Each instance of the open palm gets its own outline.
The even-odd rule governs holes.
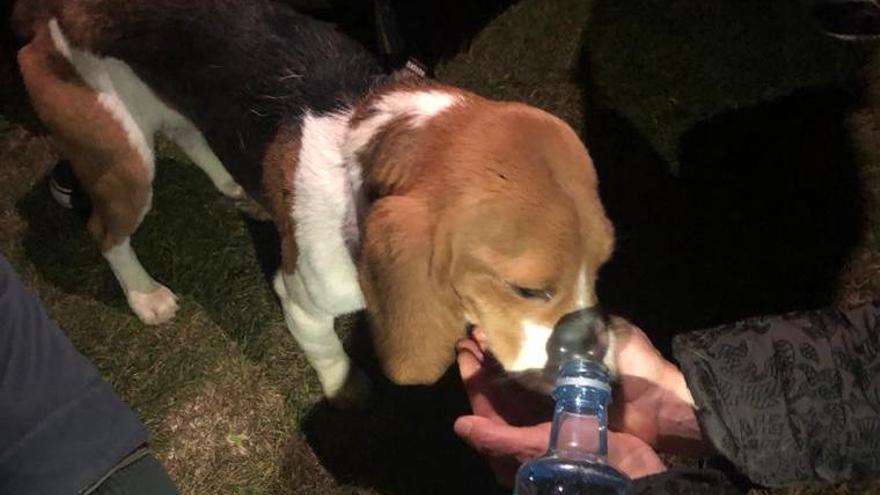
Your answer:
[[[524,389],[516,383],[504,378],[499,368],[492,360],[486,359],[479,345],[473,340],[460,341],[457,349],[459,369],[472,406],[473,415],[459,417],[454,426],[456,433],[477,450],[487,456],[498,481],[510,485],[520,464],[545,453],[548,444],[551,425],[552,403],[549,398]],[[641,439],[631,434],[609,431],[609,462],[618,469],[634,478],[660,472],[665,468],[654,450]]]

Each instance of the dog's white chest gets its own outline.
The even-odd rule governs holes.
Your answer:
[[[360,193],[359,170],[351,170],[356,164],[346,162],[342,150],[347,134],[351,111],[319,115],[306,113],[302,125],[301,145],[294,181],[294,204],[292,214],[295,227],[295,237],[298,249],[297,270],[302,273],[308,294],[316,306],[331,314],[344,314],[364,308],[363,294],[360,289],[355,261],[360,241],[357,206]]]

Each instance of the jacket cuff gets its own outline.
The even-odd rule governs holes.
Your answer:
[[[678,336],[673,340],[673,351],[696,404],[698,418],[704,435],[718,452],[730,461],[753,482],[767,486],[776,486],[799,481],[808,481],[816,478],[808,453],[790,416],[795,413],[791,404],[784,377],[789,374],[781,368],[790,364],[783,362],[791,357],[779,342],[768,334],[773,326],[764,320],[755,319]]]

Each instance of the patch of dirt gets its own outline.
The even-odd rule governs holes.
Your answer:
[[[261,493],[280,476],[278,460],[282,455],[290,431],[285,419],[285,399],[279,388],[272,384],[261,370],[247,363],[240,363],[240,367],[226,365],[215,372],[214,376],[196,390],[182,390],[158,430],[164,432],[165,442],[158,454],[184,494],[238,493],[242,490]]]

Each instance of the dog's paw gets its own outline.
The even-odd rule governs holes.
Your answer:
[[[366,408],[369,404],[372,398],[372,383],[365,373],[358,368],[353,366],[350,370],[344,382],[334,391],[324,390],[330,404],[337,409],[359,409]]]
[[[243,194],[240,198],[233,198],[234,206],[241,212],[251,218],[258,221],[271,221],[272,217],[264,208],[247,194]]]
[[[156,325],[164,323],[170,320],[174,315],[178,309],[177,298],[175,294],[167,288],[161,285],[151,292],[141,292],[133,291],[128,294],[128,299],[129,305],[142,322],[148,325]]]
[[[243,213],[255,220],[262,221],[271,221],[272,217],[265,211],[262,206],[249,196],[245,190],[233,180],[232,179],[222,184],[217,184],[218,190],[228,198],[232,200],[236,208]]]
[[[228,181],[216,184],[217,189],[225,196],[235,201],[242,200],[246,197],[246,192],[240,185],[230,178]]]

